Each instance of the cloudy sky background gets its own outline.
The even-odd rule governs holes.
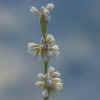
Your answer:
[[[62,73],[62,77],[65,85],[63,91],[55,97],[52,98],[52,100],[89,100],[99,100],[100,98],[100,42],[100,1],[98,0],[55,0],[57,1],[49,0],[0,0],[0,100],[42,100],[42,96],[41,96],[39,88],[34,86],[34,82],[37,80],[36,75],[41,71],[40,67],[42,63],[40,58],[36,58],[32,56],[27,53],[27,43],[32,41],[35,42],[39,42],[41,37],[39,24],[38,20],[38,16],[30,13],[29,10],[31,6],[35,6],[39,7],[49,2],[49,1],[55,3],[55,8],[52,14],[51,20],[49,26],[49,32],[53,34],[56,38],[56,42],[61,46],[61,52],[60,56],[50,62],[56,67],[57,71],[58,70]]]

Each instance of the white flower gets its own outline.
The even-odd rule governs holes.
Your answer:
[[[55,6],[51,3],[47,4],[46,6],[42,6],[39,11],[36,7],[32,7],[30,10],[31,12],[37,14],[42,15],[46,18],[44,19],[47,20],[49,19],[49,15],[51,11],[54,7]]]
[[[40,14],[40,12],[36,7],[32,7],[30,10],[30,12],[38,14]]]
[[[58,56],[60,54],[59,50],[59,46],[57,45],[53,45],[52,47],[52,51],[49,53],[52,55]]]
[[[45,82],[43,81],[39,81],[34,84],[37,86],[44,86],[45,84]]]
[[[55,82],[61,82],[61,79],[59,78],[53,78],[52,80]]]
[[[63,87],[63,83],[59,82],[60,83],[56,83],[56,86]]]
[[[55,70],[55,68],[51,66],[50,66],[48,70],[50,72],[54,72]]]
[[[53,10],[54,6],[54,4],[50,3],[48,4],[47,4],[46,8],[50,10],[50,11]]]
[[[58,45],[54,45],[53,47],[52,45],[52,49],[56,51],[60,50],[59,49],[59,46]]]
[[[50,44],[55,42],[55,39],[53,35],[52,34],[48,34],[46,40],[47,43]]]
[[[38,76],[38,78],[42,79],[40,80],[45,80],[46,79],[46,75],[42,74],[44,73],[39,73]]]
[[[56,90],[62,90],[63,88],[64,83],[60,82],[57,82],[56,85]]]
[[[59,50],[59,46],[58,45],[54,45],[48,48],[49,52],[49,55],[52,56],[58,56],[60,54]]]
[[[51,87],[53,85],[53,81],[51,80],[47,80],[48,86],[49,87]]]
[[[28,43],[28,48],[34,48],[40,46],[36,43],[30,42],[32,43]]]
[[[61,90],[63,88],[63,84],[61,78],[60,79],[61,74],[59,72],[55,71],[55,68],[51,66],[50,66],[48,70],[48,73],[44,75],[47,77],[41,81],[39,81],[35,84],[38,86],[46,87],[44,86],[48,87],[46,88],[53,90],[51,91],[56,90]],[[44,97],[47,96],[47,91],[45,90],[46,91],[43,90],[42,94]],[[45,74],[40,73],[39,75],[38,73],[39,78],[40,78]]]
[[[57,84],[56,89],[57,90],[59,91],[63,89],[63,86],[58,86]]]
[[[48,21],[48,20],[50,12],[46,7],[42,6],[40,9],[40,15],[42,15],[46,18],[44,19]]]
[[[43,15],[47,16],[50,12],[48,9],[43,6],[40,8],[40,14]]]
[[[62,74],[58,72],[54,72],[53,75],[55,77],[60,77],[61,75]]]
[[[44,89],[42,92],[43,97],[48,97],[48,93],[47,89]]]

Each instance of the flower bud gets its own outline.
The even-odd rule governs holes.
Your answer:
[[[40,15],[40,26],[43,38],[46,39],[46,35],[48,28],[48,21],[44,15]]]

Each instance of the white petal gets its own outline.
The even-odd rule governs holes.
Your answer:
[[[58,45],[54,45],[52,48],[55,50],[59,50],[59,46]]]
[[[39,45],[36,43],[30,42],[32,43],[28,43],[28,48],[33,48]]]
[[[62,76],[61,75],[61,73],[57,72],[55,72],[54,71],[53,76],[58,77]]]
[[[38,75],[38,79],[39,78],[43,80],[47,78],[46,77],[43,73],[39,73]]]
[[[50,10],[53,10],[54,6],[54,4],[50,3],[48,4],[47,4],[46,8]]]
[[[55,40],[54,36],[52,34],[48,34],[47,36],[47,40],[51,41],[52,42],[56,41]]]
[[[61,78],[55,78],[52,80],[56,80],[57,82],[61,82]]]
[[[47,89],[44,89],[42,92],[43,97],[48,97],[48,93]]]
[[[43,6],[42,6],[40,10],[40,14],[45,16],[45,20],[48,20],[49,15],[50,11],[46,8]]]
[[[39,14],[39,10],[35,7],[32,7],[30,10],[30,12],[34,13]]]
[[[52,80],[48,80],[47,83],[48,81],[48,86],[51,86],[53,84]]]
[[[63,89],[64,88],[60,86],[56,86],[56,89],[59,91]]]
[[[37,86],[44,86],[45,85],[44,81],[39,81],[34,84]]]
[[[55,68],[51,66],[50,66],[48,70],[50,72],[54,72],[55,70]]]
[[[51,51],[49,51],[49,55],[52,56],[57,56],[61,53],[59,51],[55,50]]]

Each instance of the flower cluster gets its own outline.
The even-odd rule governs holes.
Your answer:
[[[63,88],[63,84],[61,78],[60,79],[61,74],[58,72],[56,72],[54,67],[50,66],[48,70],[48,73],[46,74],[39,73],[38,75],[38,79],[39,78],[42,80],[37,82],[34,84],[38,86],[47,87],[42,91],[42,95],[45,97],[48,96],[48,92],[46,91],[50,90],[53,91],[57,90],[61,90]]]
[[[55,44],[54,45],[55,39],[53,36],[54,35],[49,34],[46,36],[46,40],[44,41],[41,42],[43,43],[39,43],[41,44],[30,42],[32,43],[28,43],[28,51],[30,54],[34,54],[43,55],[47,52],[48,52],[48,56],[53,56],[53,55],[57,56],[59,53],[59,46]]]
[[[55,6],[51,3],[47,4],[46,6],[42,6],[39,11],[36,7],[33,7],[29,10],[33,13],[38,14],[41,16],[42,14],[45,18],[45,20],[48,20],[48,17],[51,11],[52,11],[54,7]]]

